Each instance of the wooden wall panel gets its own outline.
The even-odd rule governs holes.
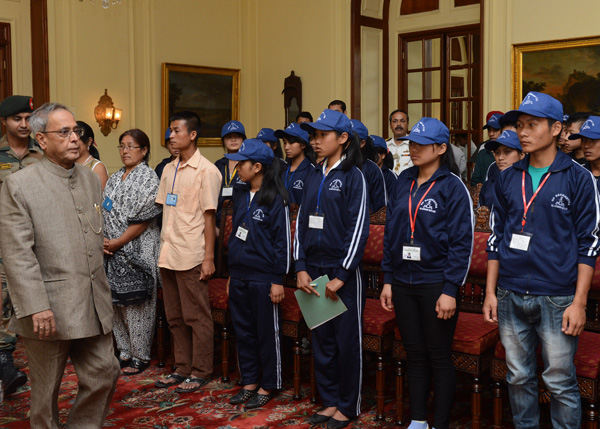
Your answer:
[[[439,9],[439,0],[402,0],[401,4],[401,8],[400,15],[407,15],[431,11]]]

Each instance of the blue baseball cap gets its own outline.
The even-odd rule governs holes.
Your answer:
[[[171,130],[169,126],[166,130],[164,138],[165,142],[167,140],[169,140],[171,132]]]
[[[563,106],[559,101],[547,94],[532,91],[527,94],[520,105],[518,110],[513,110],[506,113],[504,119],[508,121],[516,121],[521,114],[526,114],[537,117],[553,119],[562,123],[563,121]]]
[[[277,142],[278,140],[274,133],[274,130],[270,128],[262,128],[258,133],[256,137],[256,139],[260,140],[264,142]]]
[[[422,145],[435,144],[448,144],[449,140],[449,131],[445,124],[435,118],[423,117],[413,126],[409,135],[396,139],[399,140],[408,140]]]
[[[600,138],[600,116],[590,116],[582,125],[580,129],[579,133],[569,135],[569,140],[574,140],[582,138],[586,138],[595,140]]]
[[[370,135],[371,139],[373,140],[374,146],[376,148],[384,149],[384,150],[388,151],[388,147],[386,142],[382,137],[374,135]]]
[[[501,122],[500,124],[501,119],[503,116],[502,112],[493,112],[489,117],[486,124],[483,128],[483,130],[490,128],[497,129],[501,129],[502,127]]]
[[[332,131],[336,131],[340,133],[347,133],[352,136],[353,129],[349,118],[344,114],[340,112],[329,109],[325,109],[320,115],[318,119],[314,122],[300,124],[301,128],[310,133],[315,130]]]
[[[246,139],[242,144],[238,152],[225,155],[226,158],[231,160],[238,161],[250,160],[264,164],[272,164],[274,157],[273,152],[271,148],[265,145],[263,141],[256,139]]]
[[[221,134],[221,138],[224,138],[227,134],[234,133],[238,133],[243,135],[244,139],[246,139],[246,135],[244,126],[241,122],[234,120],[227,122],[222,128]]]
[[[364,124],[360,121],[355,119],[351,119],[350,121],[352,125],[353,129],[357,134],[361,140],[367,140],[368,136],[369,136],[368,131],[368,130]]]
[[[280,138],[284,138],[288,136],[296,137],[302,140],[308,145],[310,139],[309,134],[306,130],[302,129],[299,124],[293,122],[284,130],[278,130],[274,133],[276,137]]]
[[[496,150],[500,145],[503,145],[510,148],[515,149],[522,151],[522,149],[517,133],[513,131],[509,130],[504,130],[500,136],[496,140],[488,141],[485,145],[485,149],[492,151]]]

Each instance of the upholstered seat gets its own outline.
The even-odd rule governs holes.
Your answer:
[[[282,319],[295,322],[299,322],[303,320],[303,317],[296,299],[295,294],[296,289],[286,287],[283,301],[280,304],[281,311],[281,315]]]
[[[460,312],[453,340],[452,351],[475,355],[483,353],[493,348],[499,340],[499,334],[497,326],[485,323],[481,314],[469,313]]]
[[[209,280],[209,300],[211,308],[215,309],[224,310],[228,310],[228,296],[226,291],[226,287],[227,279],[223,278],[217,278]]]
[[[391,335],[397,325],[396,323],[394,311],[388,312],[383,309],[379,300],[367,299],[363,316],[363,335],[369,335],[380,336]]]

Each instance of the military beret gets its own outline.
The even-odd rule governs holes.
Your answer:
[[[28,96],[14,95],[15,96],[10,96],[4,99],[0,105],[0,117],[4,117],[13,116],[23,112],[30,113],[34,111],[33,107],[34,105],[33,98]]]

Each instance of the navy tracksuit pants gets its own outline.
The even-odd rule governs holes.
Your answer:
[[[362,317],[366,298],[363,283],[362,269],[357,268],[337,293],[346,306],[348,310],[330,321],[316,328],[312,332],[316,380],[319,393],[324,407],[335,407],[347,417],[354,417],[360,415],[362,378]],[[321,268],[308,265],[306,270],[312,279],[327,274],[330,279],[334,279],[338,268]]]
[[[280,322],[280,310],[279,305],[272,302],[270,296],[271,283],[231,278],[229,289],[229,306],[235,332],[239,366],[243,385],[257,384],[265,390],[282,389],[282,375],[280,345],[281,341]]]

